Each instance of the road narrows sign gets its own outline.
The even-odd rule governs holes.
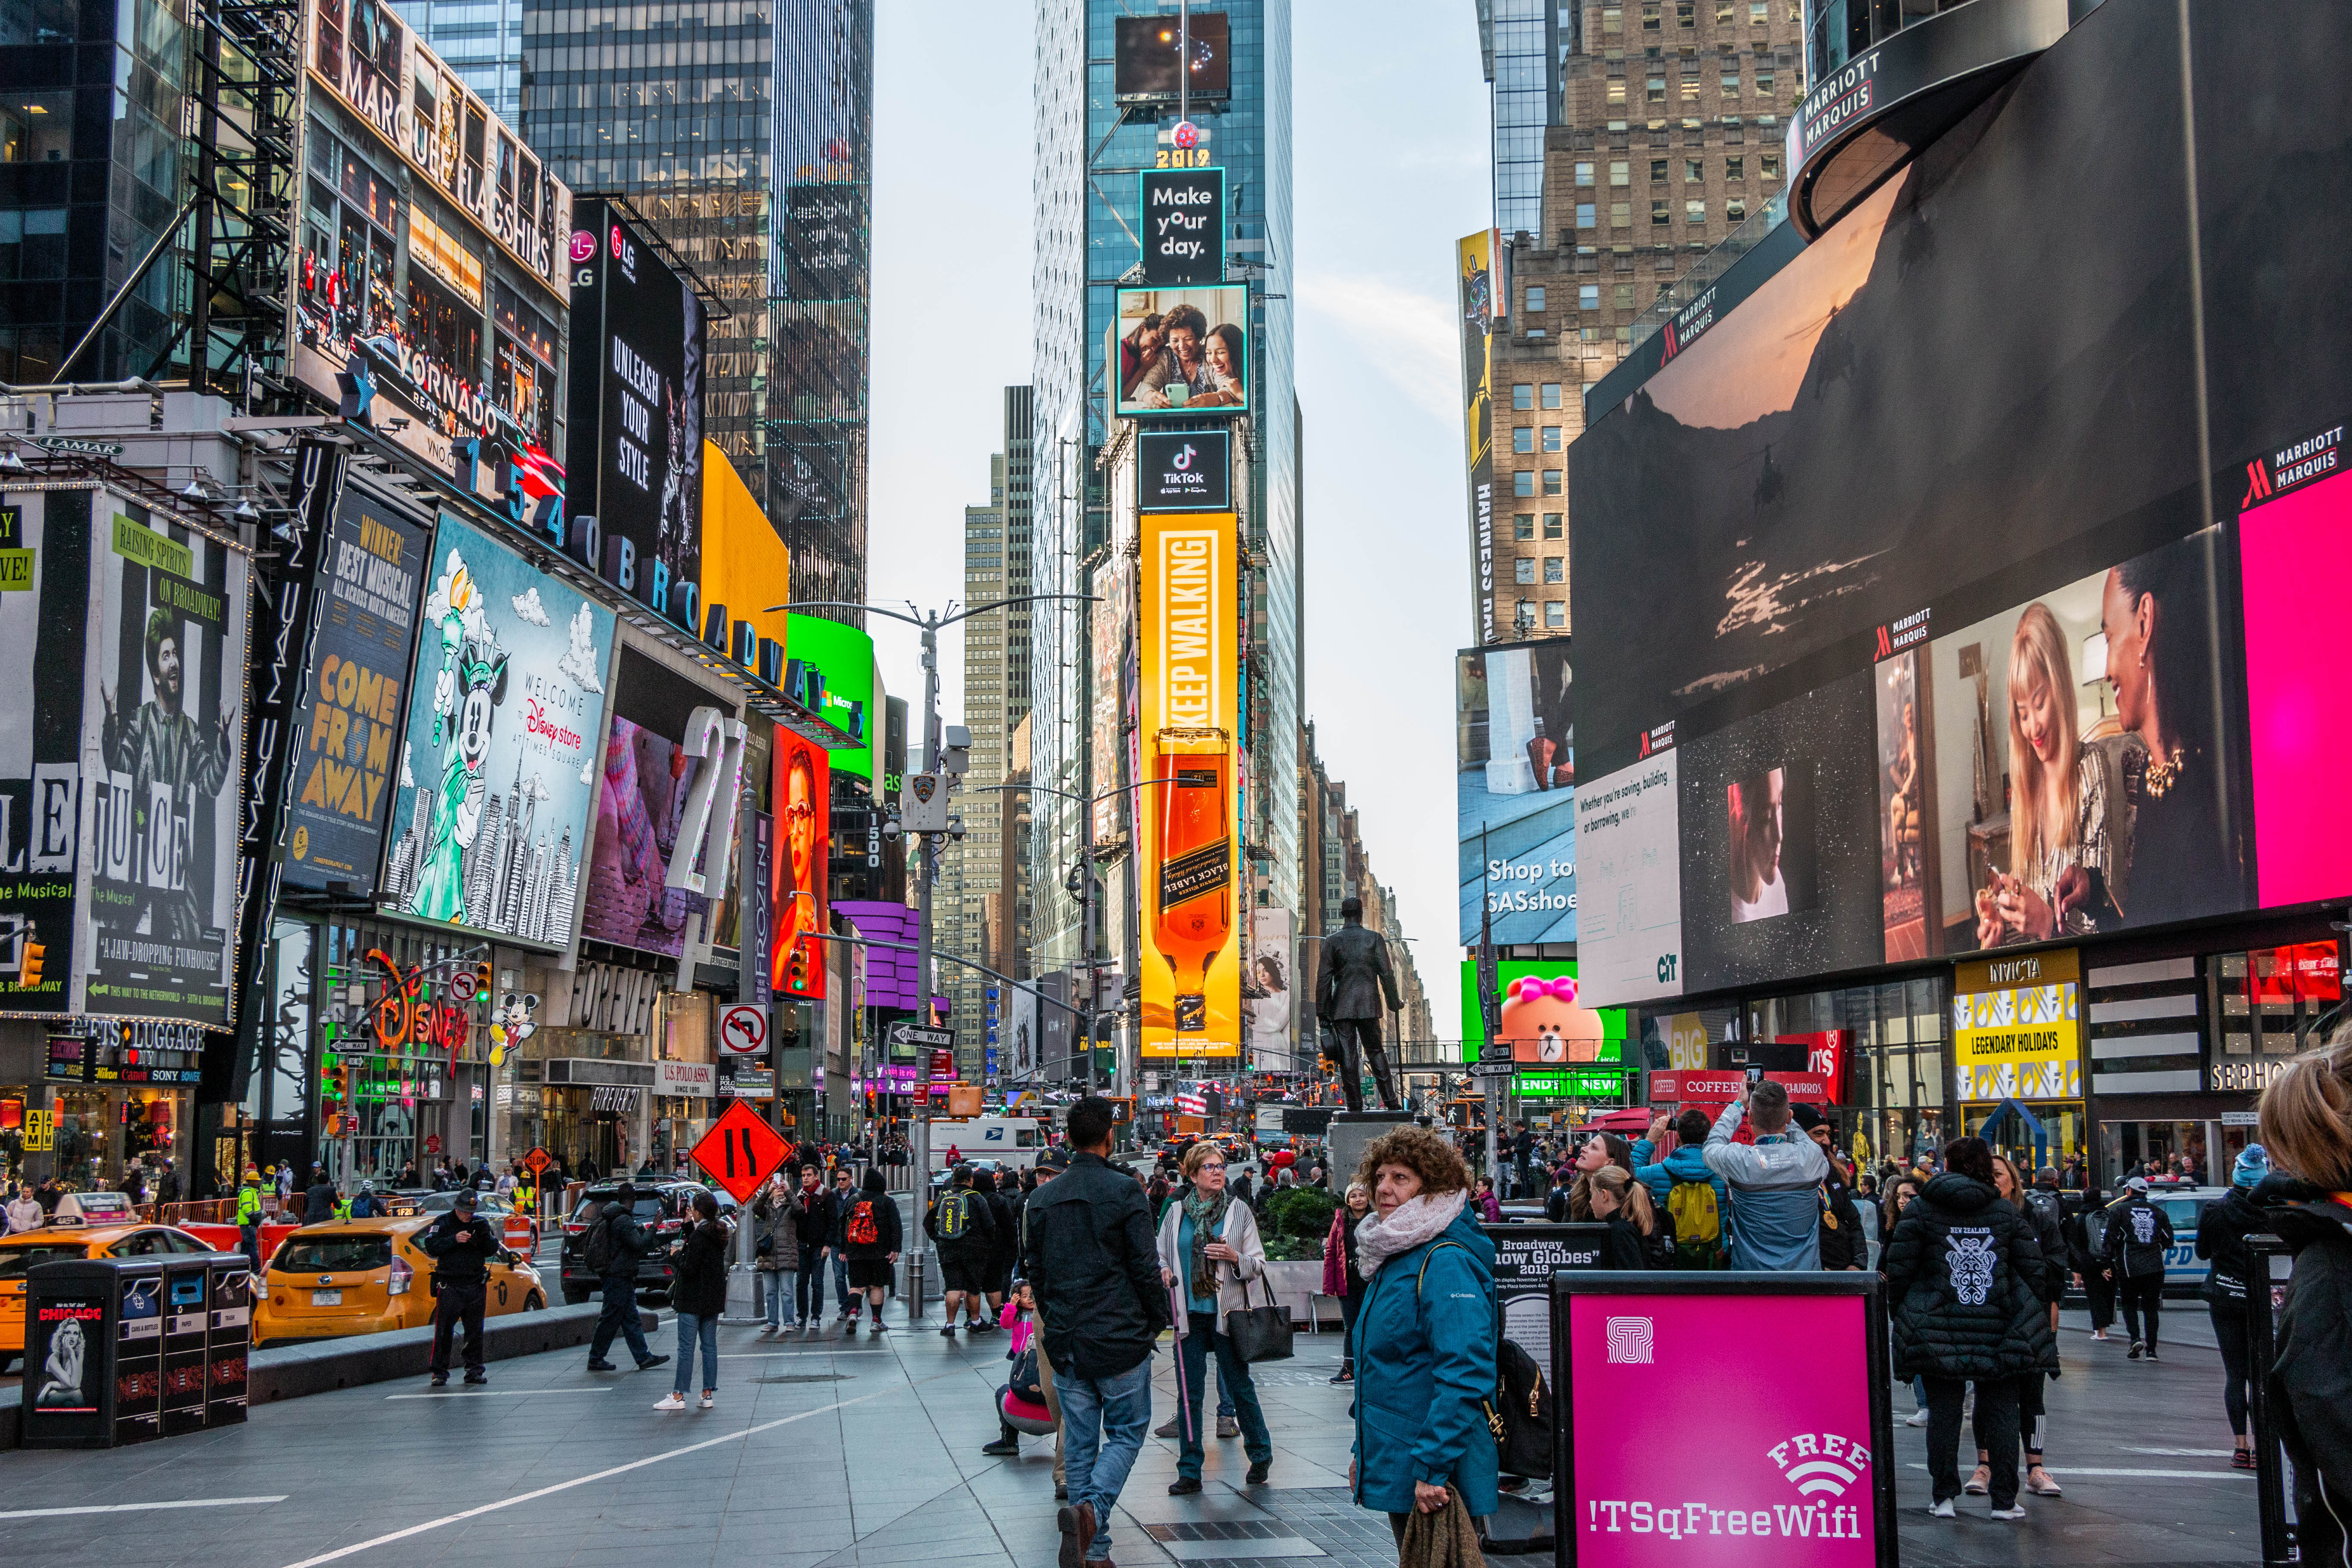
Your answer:
[[[740,1203],[747,1202],[754,1190],[780,1166],[792,1145],[743,1100],[734,1100],[691,1152],[691,1160]]]

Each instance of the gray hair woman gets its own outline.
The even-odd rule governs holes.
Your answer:
[[[1171,1495],[1199,1493],[1204,1455],[1200,1422],[1207,1352],[1213,1348],[1223,1389],[1234,1404],[1249,1460],[1247,1484],[1263,1484],[1269,1473],[1273,1451],[1270,1436],[1248,1369],[1224,1331],[1229,1313],[1247,1304],[1247,1281],[1263,1278],[1266,1257],[1250,1205],[1227,1190],[1224,1153],[1217,1144],[1205,1139],[1186,1151],[1181,1169],[1192,1186],[1179,1201],[1171,1202],[1161,1218],[1158,1247],[1162,1279],[1182,1302],[1184,1310],[1171,1313],[1178,1340],[1184,1403],[1180,1426],[1183,1446]]]

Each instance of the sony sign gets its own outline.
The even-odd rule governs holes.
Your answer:
[[[1140,173],[1141,258],[1144,284],[1150,286],[1215,284],[1225,281],[1224,173],[1221,167],[1181,170],[1147,169]]]
[[[1139,511],[1231,510],[1231,437],[1226,429],[1178,431],[1145,431],[1139,436],[1136,466]]]

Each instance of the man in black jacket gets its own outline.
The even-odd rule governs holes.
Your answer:
[[[462,1321],[465,1330],[463,1351],[466,1384],[487,1383],[482,1344],[488,1265],[508,1254],[493,1225],[476,1215],[476,1196],[470,1189],[458,1192],[450,1212],[440,1216],[417,1237],[417,1247],[436,1263],[431,1284],[435,1296],[434,1340],[430,1361],[431,1386],[446,1385],[453,1332]]]
[[[799,1255],[795,1286],[795,1309],[798,1324],[804,1332],[814,1332],[822,1325],[824,1300],[824,1268],[840,1211],[833,1194],[824,1185],[823,1166],[813,1159],[801,1168],[800,1186],[791,1200],[795,1211],[795,1232]]]
[[[939,1254],[946,1323],[940,1333],[953,1339],[961,1309],[968,1311],[971,1331],[983,1331],[982,1307],[992,1276],[997,1231],[995,1211],[988,1196],[974,1189],[972,1167],[961,1163],[952,1170],[948,1188],[932,1206],[924,1222],[925,1234],[935,1243]]]
[[[590,1371],[617,1371],[605,1358],[616,1333],[623,1336],[640,1371],[669,1361],[668,1355],[652,1353],[645,1337],[636,1302],[636,1275],[640,1262],[655,1243],[651,1235],[634,1214],[634,1192],[624,1182],[591,1224],[585,1250],[590,1259],[602,1261],[602,1313],[591,1339]]]
[[[1059,1510],[1060,1568],[1108,1563],[1111,1512],[1150,1425],[1150,1355],[1158,1334],[1171,1323],[1169,1298],[1160,1280],[1150,1207],[1138,1182],[1108,1163],[1115,1112],[1108,1100],[1090,1095],[1070,1109],[1067,1140],[1076,1152],[1067,1172],[1033,1193],[1026,1209],[1025,1270],[1043,1320],[1043,1340],[1054,1368],[1066,1441],[1066,1476],[1070,1502]]]
[[[2131,1343],[2128,1359],[2158,1360],[2158,1342],[2166,1251],[2173,1243],[2173,1231],[2168,1215],[2149,1200],[2147,1178],[2135,1176],[2126,1181],[2124,1199],[2108,1209],[2102,1265],[2116,1283],[2122,1314]]]
[[[310,1181],[305,1191],[302,1224],[306,1226],[331,1223],[335,1217],[335,1207],[339,1195],[333,1184],[328,1180],[323,1165],[313,1164]]]

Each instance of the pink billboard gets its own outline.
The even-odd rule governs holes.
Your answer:
[[[2344,805],[2343,781],[2352,769],[2352,729],[2341,721],[2342,678],[2329,647],[2352,581],[2352,474],[2339,474],[2287,491],[2242,514],[2239,523],[2259,903],[2269,908],[2338,897],[2352,890],[2352,830]]]
[[[1570,1435],[1622,1433],[1630,1417],[1648,1431],[1704,1433],[1704,1463],[1660,1466],[1655,1444],[1571,1440],[1559,1515],[1565,1560],[1582,1568],[1758,1568],[1763,1564],[1828,1568],[1874,1568],[1883,1522],[1891,1545],[1892,1478],[1880,1478],[1874,1447],[1874,1343],[1868,1299],[1859,1291],[1763,1293],[1744,1289],[1641,1294],[1577,1289],[1568,1295],[1563,1367]]]

